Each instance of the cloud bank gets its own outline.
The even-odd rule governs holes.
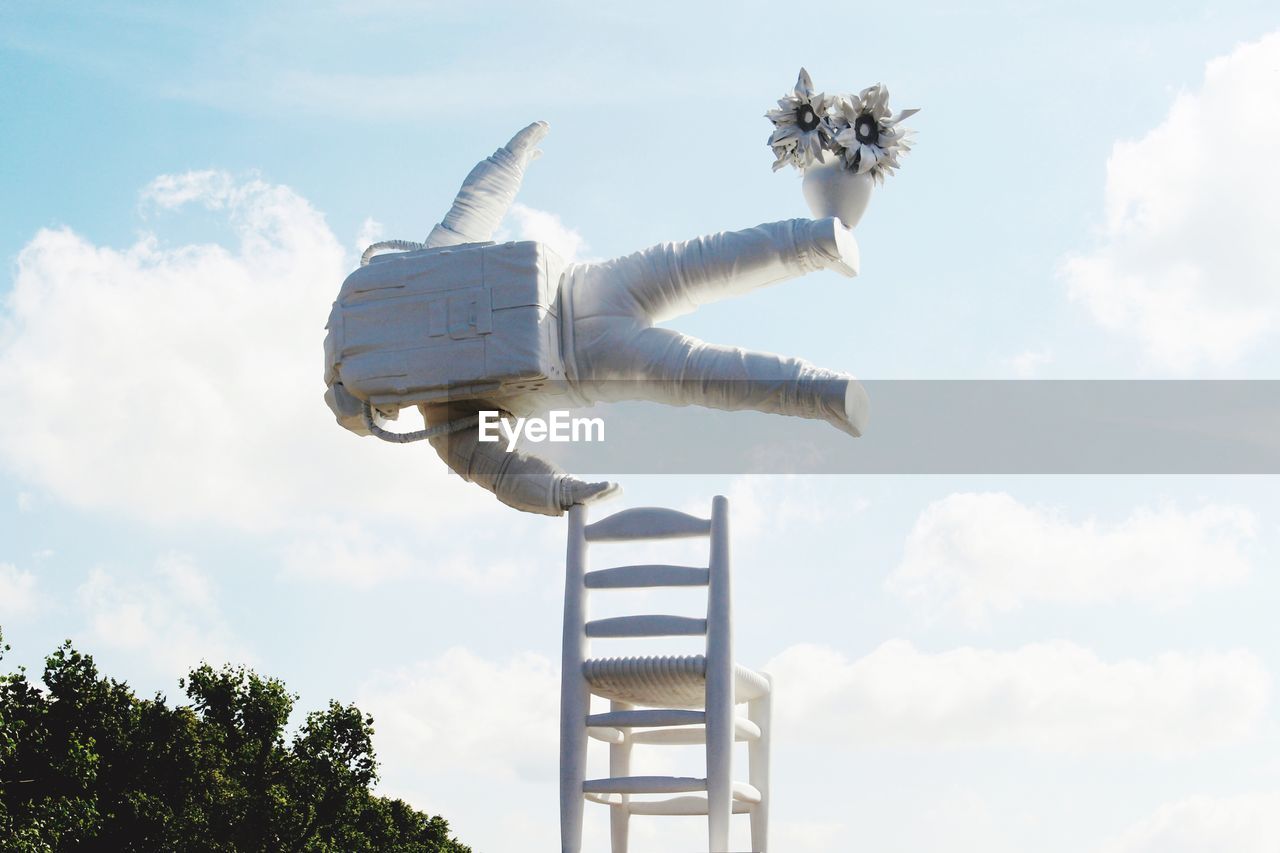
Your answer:
[[[1099,853],[1255,853],[1270,853],[1280,848],[1280,793],[1275,791],[1224,797],[1196,796],[1162,806],[1152,814],[1100,848]]]
[[[1116,142],[1106,167],[1105,218],[1098,247],[1065,260],[1063,271],[1071,299],[1083,306],[1101,326],[1137,341],[1155,366],[1183,370],[1199,364],[1232,365],[1275,333],[1280,315],[1280,243],[1273,236],[1280,231],[1280,171],[1275,162],[1275,141],[1280,135],[1280,112],[1272,107],[1280,101],[1280,31],[1207,62],[1200,90],[1179,94],[1164,121],[1140,139]]]
[[[172,554],[159,558],[150,573],[129,578],[98,567],[76,591],[77,602],[88,623],[90,648],[123,651],[168,682],[182,676],[203,660],[219,666],[228,660],[253,664],[253,656],[239,643],[222,612],[215,585],[187,556]]]
[[[1107,525],[1089,517],[1075,522],[1052,508],[1025,505],[1006,493],[956,493],[929,505],[919,516],[907,538],[902,560],[887,580],[889,589],[934,611],[953,612],[972,625],[982,625],[994,614],[1012,611],[1035,602],[1090,604],[1130,601],[1166,607],[1184,603],[1199,591],[1241,582],[1253,569],[1245,549],[1256,533],[1255,515],[1242,507],[1211,505],[1188,511],[1171,505],[1136,509],[1122,521]]]
[[[801,739],[814,735],[853,746],[1010,747],[1049,753],[1140,753],[1161,756],[1181,755],[1240,741],[1254,733],[1261,721],[1270,696],[1270,678],[1260,659],[1246,651],[1209,654],[1166,653],[1150,660],[1104,661],[1089,650],[1068,642],[1035,643],[1009,652],[965,647],[938,653],[922,652],[905,640],[891,640],[853,662],[834,649],[807,644],[790,647],[766,665],[776,682],[779,737]]]

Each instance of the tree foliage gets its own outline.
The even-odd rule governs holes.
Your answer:
[[[292,736],[286,739],[286,727],[296,699],[281,682],[244,668],[199,666],[180,682],[191,704],[170,707],[163,696],[139,699],[125,683],[101,676],[92,659],[65,643],[46,659],[41,686],[30,683],[24,670],[0,676],[0,849],[22,853],[53,851],[232,851],[338,853],[397,851],[401,853],[471,853],[470,848],[451,837],[446,819],[421,813],[402,801],[376,796],[369,789],[377,780],[372,719],[354,706],[331,702],[326,710],[310,713]],[[8,648],[0,637],[0,659]]]

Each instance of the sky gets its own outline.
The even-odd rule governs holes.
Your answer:
[[[11,666],[33,668],[65,637],[141,693],[182,698],[176,680],[200,661],[243,663],[283,679],[299,696],[299,714],[338,698],[374,714],[383,792],[445,817],[478,852],[556,847],[558,663],[565,523],[513,512],[451,474],[430,450],[360,440],[338,428],[322,401],[321,341],[331,299],[371,239],[425,237],[472,166],[534,119],[551,124],[503,234],[546,241],[577,260],[606,259],[657,243],[806,214],[797,174],[771,171],[764,114],[806,66],[819,90],[851,92],[884,81],[895,108],[915,107],[916,147],[874,196],[857,233],[863,269],[853,281],[825,272],[699,310],[674,325],[704,339],[796,355],[870,379],[1280,379],[1280,162],[1280,16],[1265,2],[895,4],[368,2],[58,5],[11,0],[0,6],[0,615]],[[784,851],[1274,852],[1280,845],[1280,631],[1280,495],[1274,477],[626,476],[611,509],[656,504],[706,514],[716,493],[731,499],[738,657],[775,675],[773,843]],[[635,819],[634,850],[694,851],[705,836],[696,819]],[[646,757],[654,771],[698,774],[696,753]],[[607,809],[587,807],[588,850],[607,845]]]

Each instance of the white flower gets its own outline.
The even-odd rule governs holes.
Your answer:
[[[841,148],[846,167],[858,173],[870,173],[877,182],[882,182],[886,174],[892,174],[900,165],[898,157],[909,151],[912,132],[899,126],[900,122],[919,111],[911,108],[892,115],[888,106],[888,88],[880,83],[865,89],[857,96],[840,97],[836,102],[831,122],[836,132],[836,143]]]
[[[774,172],[789,163],[801,169],[821,160],[823,150],[834,150],[835,135],[828,114],[834,100],[821,93],[815,93],[812,81],[807,71],[802,67],[792,93],[783,96],[778,102],[778,107],[765,114],[776,127],[768,142],[775,155]]]

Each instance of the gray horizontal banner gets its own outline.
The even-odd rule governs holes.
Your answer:
[[[863,381],[870,400],[870,418],[862,437],[855,438],[822,421],[744,411],[731,412],[694,406],[676,407],[637,401],[651,396],[645,382],[608,382],[608,397],[617,402],[570,410],[549,396],[549,408],[567,410],[567,418],[599,418],[603,430],[582,424],[576,441],[519,441],[518,449],[545,457],[576,474],[882,474],[1195,475],[1280,474],[1280,381],[921,381]]]

